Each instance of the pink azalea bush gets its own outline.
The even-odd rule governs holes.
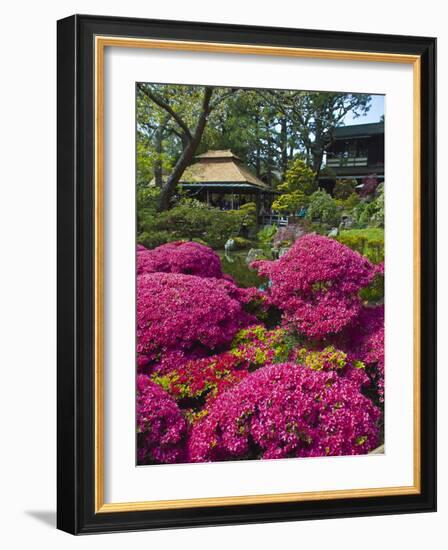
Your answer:
[[[289,251],[277,261],[258,261],[251,264],[270,281],[266,293],[254,288],[240,288],[230,276],[223,275],[218,255],[211,249],[198,243],[186,242],[169,243],[153,250],[137,245],[137,362],[140,374],[137,379],[137,463],[142,464],[365,454],[380,444],[380,428],[384,397],[384,307],[367,305],[372,279],[384,273],[384,265],[373,265],[369,260],[334,240],[313,234],[299,237]]]
[[[277,261],[257,261],[253,263],[260,275],[268,277],[271,281],[270,292],[270,299],[283,313],[284,324],[311,338],[322,338],[330,334],[338,333],[353,321],[359,315],[362,304],[359,291],[370,284],[378,269],[367,259],[356,252],[332,239],[312,234],[308,234],[298,239],[288,252]]]
[[[381,411],[367,398],[361,394],[357,385],[351,381],[340,377],[333,371],[315,371],[299,365],[285,363],[266,366],[245,377],[240,383],[218,396],[211,406],[208,415],[193,426],[188,443],[189,461],[196,462],[241,459],[302,457],[364,454],[375,448],[379,440],[378,423]]]
[[[183,355],[215,351],[229,345],[238,330],[254,322],[254,318],[244,310],[243,305],[237,298],[239,294],[231,288],[233,284],[227,281],[181,274],[167,273],[152,273],[138,276],[137,281],[137,345],[138,363],[140,367],[150,364],[154,365],[174,352],[178,359]]]
[[[258,324],[241,330],[235,337],[231,346],[231,354],[239,359],[240,363],[250,370],[254,370],[267,364],[283,362],[288,360],[291,352],[293,343],[289,341],[289,335],[284,329],[280,328],[269,330],[262,325]]]
[[[384,305],[373,307],[363,307],[358,317],[348,331],[347,339],[348,343],[347,348],[351,356],[357,358],[366,365],[366,369],[377,392],[380,402],[384,401],[384,325]]]
[[[208,277],[223,278],[219,256],[212,249],[197,242],[179,241],[167,243],[151,250],[147,249],[141,245],[137,246],[137,275],[160,272],[167,273],[180,273]]]
[[[174,368],[167,372],[153,374],[152,379],[170,394],[184,411],[191,422],[195,422],[208,413],[208,408],[213,400],[219,395],[242,380],[248,373],[247,365],[229,351],[221,354],[185,362],[181,368]]]
[[[263,314],[268,308],[270,304],[265,294],[253,287],[246,288],[238,287],[234,281],[226,276],[221,279],[215,280],[215,285],[227,293],[229,297],[238,301],[243,305],[246,311],[256,314]]]
[[[357,384],[360,389],[369,387],[370,383],[370,379],[366,372],[365,364],[354,356],[332,346],[328,346],[319,350],[312,350],[299,346],[292,351],[291,356],[291,360],[306,367],[316,371],[332,371],[336,373],[340,376],[350,380]]]
[[[191,422],[195,422],[207,414],[211,403],[217,396],[239,382],[252,371],[268,364],[281,362],[288,359],[293,348],[284,329],[280,328],[269,330],[262,325],[258,324],[239,331],[232,342],[230,350],[220,354],[198,358],[191,358],[173,353],[159,363],[151,378],[173,397]]]
[[[159,386],[152,382],[146,375],[137,375],[137,401],[136,405],[138,446],[137,453],[137,462],[141,464],[182,462],[185,458],[185,448],[187,432],[187,422],[173,399]]]

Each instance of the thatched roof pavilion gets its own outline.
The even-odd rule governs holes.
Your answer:
[[[211,205],[225,209],[236,208],[247,202],[255,202],[258,208],[269,208],[272,201],[273,189],[252,173],[231,150],[211,150],[196,157],[196,162],[186,169],[180,181],[180,186],[192,196]]]

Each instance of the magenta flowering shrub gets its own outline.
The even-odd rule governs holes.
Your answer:
[[[271,281],[270,292],[270,301],[283,312],[284,324],[311,338],[319,338],[338,333],[353,321],[360,312],[362,304],[359,291],[370,284],[376,274],[377,268],[367,259],[356,252],[332,239],[312,234],[308,234],[298,239],[289,251],[277,261],[257,261],[253,263],[260,275],[268,277]]]
[[[248,373],[246,364],[238,357],[229,352],[224,353],[201,359],[185,362],[182,367],[166,372],[153,374],[152,379],[170,394],[176,401],[181,409],[185,411],[187,417],[191,422],[195,422],[206,415],[211,402],[221,393],[242,380]]]
[[[189,460],[193,462],[216,461],[238,459],[277,458],[364,454],[375,448],[379,440],[378,424],[380,412],[369,399],[361,394],[357,385],[351,381],[340,377],[333,371],[314,371],[308,368],[290,363],[265,366],[247,376],[237,385],[218,396],[211,406],[208,415],[193,426],[188,443]]]
[[[137,359],[139,374],[137,381],[137,458],[139,464],[348,455],[368,453],[381,443],[381,427],[384,396],[384,306],[367,307],[365,297],[375,276],[384,275],[384,264],[375,265],[358,253],[332,239],[311,234],[298,238],[289,251],[277,261],[258,261],[251,264],[270,281],[266,292],[254,288],[239,288],[232,278],[222,273],[219,257],[213,250],[198,243],[184,242],[169,243],[152,250],[137,245]]]
[[[316,371],[331,371],[336,372],[339,376],[350,380],[357,384],[360,389],[369,387],[370,383],[370,379],[366,372],[365,364],[361,361],[346,353],[332,346],[328,346],[319,350],[312,350],[302,347],[295,348],[291,354],[291,360],[298,364]]]
[[[212,249],[197,242],[181,241],[167,243],[151,250],[147,249],[141,245],[137,245],[137,274],[153,273],[157,272],[170,273],[180,273],[208,277],[223,278],[219,256]]]
[[[187,433],[187,422],[173,399],[160,387],[144,375],[137,375],[137,401],[136,405],[137,423],[137,460],[138,464],[165,463],[173,463],[185,460],[185,449]]]
[[[177,360],[181,360],[182,356],[195,355],[219,351],[230,343],[238,330],[254,322],[254,317],[244,311],[243,305],[237,298],[237,292],[229,288],[233,284],[227,281],[182,274],[167,273],[141,274],[137,279],[137,344],[138,364],[141,368],[149,364],[154,366],[174,353]]]
[[[351,356],[356,358],[363,362],[366,366],[366,370],[371,379],[373,386],[377,391],[380,402],[384,401],[384,311],[384,305],[373,307],[363,307],[358,317],[355,322],[348,331],[348,350]]]
[[[174,353],[157,365],[157,370],[152,374],[151,379],[158,384],[174,398],[181,409],[185,411],[189,420],[195,422],[206,415],[212,401],[225,390],[238,383],[250,372],[268,364],[286,361],[291,354],[293,346],[288,340],[288,335],[284,329],[280,328],[269,330],[262,325],[251,325],[247,329],[243,329],[238,332],[232,342],[230,351],[215,355],[193,359]]]
[[[362,182],[362,186],[359,192],[360,196],[367,197],[375,192],[379,184],[379,181],[375,173],[371,175],[368,175],[363,178]]]
[[[284,329],[278,328],[271,330],[266,329],[263,325],[257,324],[241,330],[235,337],[232,343],[231,350],[231,354],[239,359],[240,363],[246,368],[252,371],[268,364],[275,363],[284,362],[288,360],[295,343]]]
[[[379,264],[376,264],[376,268],[377,274],[383,276],[384,278],[385,272],[384,262],[380,262]]]
[[[268,300],[266,295],[256,288],[252,287],[246,288],[238,287],[231,277],[224,276],[223,278],[215,281],[216,286],[223,289],[231,298],[237,300],[244,305],[246,311],[254,312],[267,310],[268,304]]]
[[[141,372],[148,374],[155,372],[160,374],[173,371],[175,370],[180,371],[184,369],[187,363],[203,358],[208,356],[208,349],[197,346],[190,350],[182,350],[182,349],[167,351],[159,356],[155,362],[149,362],[148,355],[140,354],[137,355],[137,365]]]

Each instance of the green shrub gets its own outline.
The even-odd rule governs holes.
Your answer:
[[[150,187],[147,186],[143,187],[137,187],[136,193],[137,211],[137,232],[138,234],[144,231],[143,223],[155,215],[157,210],[157,204],[160,194],[160,189],[156,187]]]
[[[362,201],[355,207],[352,213],[353,218],[355,223],[358,228],[366,228],[369,224],[370,220],[374,214],[374,208],[371,202]]]
[[[189,204],[182,204],[164,212],[156,213],[142,212],[139,222],[138,241],[150,247],[150,243],[157,242],[156,247],[164,238],[164,242],[179,240],[190,240],[204,243],[214,248],[223,248],[226,241],[232,236],[238,236],[242,230],[255,224],[254,215],[250,207],[239,210],[222,211],[216,208],[204,207],[193,207]]]
[[[155,212],[157,208],[157,204],[160,194],[160,188],[153,186],[139,186],[136,191],[137,209],[140,210],[149,210]]]
[[[352,214],[356,224],[359,228],[374,227],[384,227],[384,185],[380,184],[376,190],[376,195],[373,200],[364,200],[355,207]]]
[[[317,189],[316,173],[310,168],[306,164],[302,159],[299,158],[294,160],[292,164],[287,171],[285,177],[285,182],[278,187],[278,189],[287,193],[290,193],[294,191],[299,191],[305,195],[308,196],[315,192]]]
[[[241,237],[236,236],[238,237],[231,237],[234,241],[236,249],[238,250],[242,250],[250,248],[252,244],[252,242],[248,239]]]
[[[344,200],[348,199],[351,195],[355,193],[356,180],[343,179],[341,180],[336,180],[335,186],[333,192],[334,198]]]
[[[356,192],[352,192],[346,199],[340,199],[337,201],[338,203],[344,211],[351,213],[354,208],[360,203],[360,199],[358,194]]]
[[[308,204],[309,196],[316,191],[317,187],[316,174],[312,169],[308,167],[304,161],[300,159],[295,159],[287,171],[284,182],[277,187],[281,193],[272,204],[273,209],[280,212],[292,213],[296,212]]]
[[[384,261],[384,229],[378,228],[368,228],[366,229],[354,229],[341,231],[337,238],[338,241],[365,256],[374,263],[379,263]]]
[[[384,298],[384,277],[381,275],[377,275],[369,286],[364,288],[360,291],[360,295],[362,299],[371,304],[381,302]]]
[[[373,202],[374,206],[374,212],[371,218],[370,222],[373,227],[384,227],[384,184],[380,184],[377,188],[376,192],[376,196]]]
[[[153,231],[151,232],[142,232],[137,235],[137,242],[143,245],[148,248],[155,248],[161,245],[172,241],[172,234],[167,231]]]
[[[226,212],[227,214],[236,216],[241,222],[241,227],[249,229],[256,227],[257,223],[257,207],[255,202],[249,202],[240,206],[239,210],[231,210]]]
[[[275,211],[286,213],[295,213],[308,204],[308,198],[303,192],[296,190],[289,193],[282,194],[274,201],[271,208]]]
[[[310,221],[315,221],[332,226],[338,226],[340,219],[340,214],[338,206],[335,200],[324,190],[318,190],[311,195],[306,216]]]
[[[384,229],[378,228],[369,228],[365,229],[357,229],[341,231],[337,238],[338,241],[363,255],[376,264],[384,261]],[[369,286],[360,290],[360,295],[362,299],[369,303],[377,303],[382,301],[384,297],[384,277],[378,274]]]
[[[266,244],[270,244],[278,229],[276,225],[270,225],[262,228],[257,234],[257,240],[261,242]]]

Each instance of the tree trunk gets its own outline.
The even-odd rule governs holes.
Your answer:
[[[171,206],[171,202],[182,174],[191,162],[202,137],[207,121],[208,116],[210,112],[210,102],[214,88],[206,88],[204,95],[201,112],[195,131],[191,139],[189,139],[188,144],[183,150],[181,155],[173,169],[165,184],[163,185],[159,200],[158,210],[163,211],[168,210]]]
[[[281,162],[282,178],[284,181],[286,173],[288,164],[287,137],[287,120],[283,116],[280,122],[281,126],[280,140],[281,156]]]
[[[266,165],[266,178],[268,185],[272,185],[272,179],[273,181],[272,172],[272,164],[273,166],[272,157],[273,141],[269,125],[269,119],[265,118],[264,122],[266,131],[267,152]]]
[[[316,182],[320,174],[323,158],[324,151],[321,149],[314,149],[312,152],[312,166],[313,170],[316,174]]]
[[[155,184],[157,188],[162,188],[163,184],[162,162],[161,158],[163,150],[162,145],[163,132],[164,128],[162,124],[160,124],[157,129],[155,133],[155,150],[157,155],[156,159],[154,163],[154,172]]]
[[[258,112],[255,117],[256,129],[256,174],[259,179],[261,176],[261,160],[260,141],[260,137],[259,124],[260,124]]]

